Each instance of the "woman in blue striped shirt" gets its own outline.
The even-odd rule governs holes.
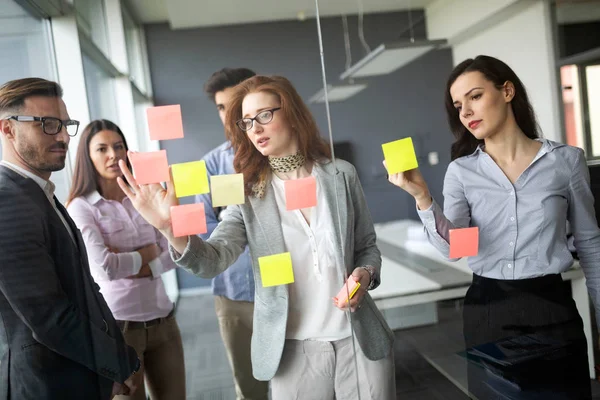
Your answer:
[[[567,244],[566,224],[570,223],[590,294],[597,310],[600,293],[600,232],[596,220],[586,161],[581,149],[540,138],[534,112],[522,82],[505,62],[487,56],[480,56],[460,63],[449,76],[445,98],[449,123],[456,140],[452,147],[452,161],[445,176],[443,212],[431,195],[419,169],[390,175],[388,180],[413,195],[430,242],[444,255],[449,256],[449,231],[456,228],[479,227],[479,254],[468,260],[474,275],[464,303],[464,336],[469,356],[469,389],[478,399],[591,399],[586,342],[581,318],[560,274],[572,266],[573,259]],[[474,357],[475,350],[487,354],[491,350],[510,351],[519,357]]]

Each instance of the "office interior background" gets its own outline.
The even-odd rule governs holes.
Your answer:
[[[380,144],[409,136],[413,139],[420,167],[437,201],[442,202],[442,186],[453,140],[446,121],[443,100],[446,79],[455,64],[483,53],[507,62],[527,86],[544,138],[583,148],[587,155],[598,216],[600,200],[600,0],[319,0],[319,12],[329,97],[333,143],[337,156],[353,163],[358,171],[386,261],[382,275],[385,285],[375,299],[397,334],[396,363],[399,399],[466,399],[461,362],[453,349],[462,343],[460,319],[461,300],[471,279],[466,264],[450,265],[435,255],[420,235],[413,199],[387,182]],[[225,0],[217,2],[193,0],[0,0],[0,82],[33,76],[59,81],[64,90],[64,99],[71,117],[80,121],[82,127],[97,117],[112,120],[122,128],[131,149],[141,151],[167,149],[170,164],[194,161],[224,141],[223,128],[211,100],[203,93],[203,84],[213,72],[224,67],[245,67],[266,75],[282,75],[290,79],[309,106],[324,137],[329,138],[316,14],[315,1]],[[179,269],[163,275],[169,296],[178,304],[177,318],[185,340],[188,399],[233,399],[233,385],[214,312],[209,282]],[[181,104],[185,139],[160,142],[149,140],[146,116],[148,106]],[[592,340],[588,349],[597,353],[597,335],[582,276],[575,271],[566,277]],[[78,137],[72,139],[66,168],[52,175],[58,198],[64,202],[69,189]],[[393,255],[398,248],[404,252],[410,247],[414,252],[404,264]],[[405,43],[421,43],[420,51],[406,51]],[[363,73],[368,68],[385,72],[375,75]],[[595,378],[595,369],[590,365],[590,378]],[[388,50],[377,56],[383,45]]]

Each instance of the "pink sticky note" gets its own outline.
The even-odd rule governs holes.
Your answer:
[[[349,298],[351,299],[360,287],[360,283],[354,280],[353,276],[350,276],[340,291],[335,298],[336,298],[338,306],[341,307],[346,303],[347,303]],[[351,296],[348,298],[348,294]]]
[[[138,184],[146,184],[166,182],[170,181],[169,167],[168,163],[166,150],[159,150],[161,151],[147,152],[142,153],[134,152],[129,153],[129,158],[133,168],[135,178]]]
[[[175,237],[202,234],[207,232],[207,228],[206,221],[204,203],[198,203],[196,204],[180,205],[171,207],[171,218],[173,233]]]
[[[291,210],[308,208],[316,206],[317,202],[316,179],[313,175],[309,177],[300,179],[286,180],[284,184],[285,189],[286,207],[287,211]]]
[[[150,107],[146,109],[150,136],[151,140],[161,140],[178,139],[184,137],[181,109],[180,105],[171,105],[167,106]]]
[[[479,232],[478,227],[469,227],[471,228],[453,229],[449,230],[450,248],[449,258],[460,258],[464,257],[475,256],[478,254],[479,237]]]

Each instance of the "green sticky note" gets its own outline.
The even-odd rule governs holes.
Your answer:
[[[292,267],[291,256],[289,252],[261,257],[258,258],[262,283],[263,287],[267,287],[288,284],[294,282],[294,276]]]
[[[211,176],[211,184],[212,206],[215,207],[219,207],[245,203],[244,187],[243,174],[232,174]]]
[[[199,194],[209,193],[210,189],[209,188],[208,179],[205,161],[195,161],[193,162],[175,164],[171,166],[171,169],[177,198]]]
[[[413,169],[418,168],[418,164],[412,140],[412,138],[409,137],[399,140],[383,144],[382,147],[387,167],[388,173],[391,174],[407,171]]]

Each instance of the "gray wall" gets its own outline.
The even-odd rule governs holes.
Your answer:
[[[181,104],[186,139],[162,142],[161,147],[167,150],[170,164],[196,160],[224,141],[223,130],[214,105],[202,92],[203,83],[215,71],[224,67],[248,67],[262,74],[277,74],[285,76],[293,82],[302,97],[307,101],[322,85],[316,20],[308,20],[172,31],[167,24],[146,25],[146,32],[154,97],[157,105]],[[452,138],[446,123],[443,106],[444,81],[453,67],[450,49],[430,53],[390,75],[369,79],[369,88],[345,102],[331,104],[332,121],[334,141],[351,141],[354,159],[375,222],[406,218],[417,218],[414,203],[407,195],[387,182],[382,163],[381,144],[407,136],[413,137],[421,169],[436,198],[441,202],[441,190]],[[407,36],[408,16],[404,12],[366,15],[364,23],[365,36],[372,49],[384,41]],[[324,18],[322,24],[328,83],[336,83],[345,66],[342,18]],[[357,36],[357,18],[349,17],[353,63],[365,55]],[[328,137],[325,105],[309,105],[324,136]],[[185,288],[207,283],[178,270],[180,287]],[[424,36],[423,14],[413,12],[413,21],[420,21],[415,28],[415,37]],[[439,153],[440,163],[435,166],[426,165],[427,155],[431,150]]]

